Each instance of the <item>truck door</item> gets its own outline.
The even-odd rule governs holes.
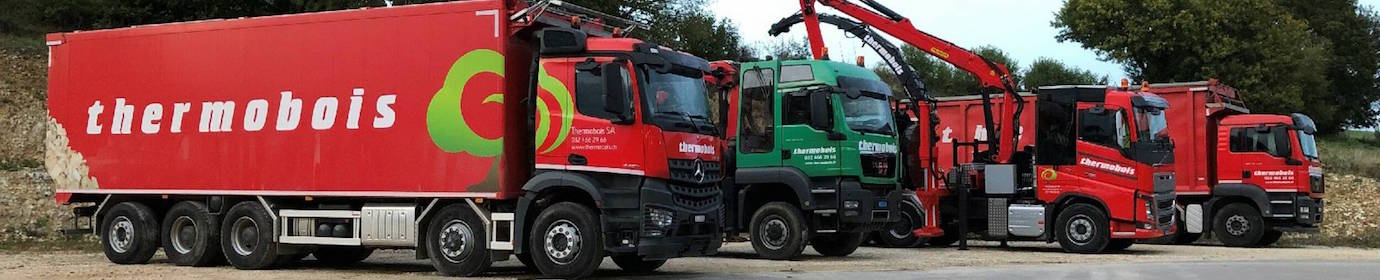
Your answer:
[[[1231,127],[1229,131],[1228,153],[1219,157],[1219,183],[1241,183],[1259,186],[1267,190],[1277,189],[1283,191],[1298,190],[1295,170],[1300,166],[1290,166],[1287,161],[1292,154],[1292,138],[1288,128],[1281,124],[1268,125]]]
[[[772,68],[744,69],[740,90],[737,121],[738,136],[736,140],[737,167],[741,168],[760,167],[772,167],[781,166],[782,160],[781,147],[776,145],[777,133],[776,127],[779,120],[776,113],[775,87],[776,71]]]
[[[1113,105],[1086,106],[1080,106],[1077,115],[1078,128],[1077,163],[1076,168],[1071,168],[1073,180],[1078,181],[1074,184],[1081,192],[1104,198],[1118,198],[1125,194],[1133,192],[1138,183],[1135,165],[1123,152],[1130,148],[1132,142],[1131,127],[1126,109]],[[1112,205],[1127,205],[1121,209],[1108,209],[1115,216],[1125,216],[1119,213],[1133,213],[1131,207],[1134,203],[1108,203]]]
[[[801,90],[780,94],[781,121],[777,132],[777,136],[781,145],[781,157],[784,165],[797,167],[811,177],[836,175],[840,173],[839,142],[829,139],[829,133],[825,130],[839,131],[838,123],[844,119],[834,114],[837,110],[833,108],[839,104],[833,100],[837,95],[827,92]],[[834,121],[828,122],[828,127],[821,128],[810,124],[815,114],[823,114]],[[826,98],[830,100],[826,106],[829,110],[819,111],[810,109],[815,98]]]
[[[575,100],[560,101],[556,94],[544,90],[537,107],[538,112],[548,114],[554,117],[538,119],[538,138],[537,152],[543,158],[542,162],[564,165],[570,170],[608,171],[612,173],[635,172],[642,169],[643,155],[637,152],[630,153],[621,151],[643,151],[643,145],[634,113],[622,116],[605,109],[607,85],[605,68],[616,67],[621,77],[615,86],[623,88],[630,107],[635,103],[633,87],[635,78],[628,62],[608,57],[585,57],[579,58],[559,59],[545,66],[551,76],[564,81],[571,81],[569,96]],[[561,64],[565,67],[551,67],[555,64]]]

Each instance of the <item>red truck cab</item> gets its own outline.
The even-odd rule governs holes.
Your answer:
[[[991,209],[985,217],[971,217],[967,220],[989,239],[1058,241],[1069,252],[1095,252],[1124,249],[1140,239],[1158,238],[1170,233],[1174,222],[1173,145],[1169,140],[1165,110],[1169,103],[1152,94],[1102,86],[1057,86],[1040,88],[1035,94],[1023,94],[1024,109],[1019,116],[1021,127],[1017,128],[1017,158],[1010,164],[985,164],[980,171],[958,172],[975,176],[955,175],[954,171],[973,167],[954,163],[973,162],[972,144],[957,139],[985,140],[981,99],[972,96],[940,98],[936,108],[939,116],[938,172],[949,172],[945,188],[920,188],[919,196],[928,198],[927,192],[950,192],[939,205],[944,221],[939,225],[946,233],[958,229],[954,225],[962,200],[951,194],[960,185],[977,183],[968,202],[970,209]],[[932,229],[921,228],[916,234],[934,233]],[[934,239],[950,243],[950,234]],[[990,208],[997,203],[1007,203],[1001,208]]]
[[[1192,243],[1204,233],[1209,232],[1228,246],[1266,246],[1275,243],[1284,231],[1316,231],[1322,218],[1324,184],[1322,166],[1315,141],[1316,127],[1311,118],[1302,114],[1281,115],[1267,114],[1251,114],[1233,89],[1214,80],[1201,82],[1152,84],[1146,90],[1162,95],[1172,104],[1170,126],[1192,128],[1172,131],[1171,138],[1177,143],[1176,152],[1185,161],[1193,164],[1176,165],[1179,210],[1185,215],[1175,241],[1179,243]]]

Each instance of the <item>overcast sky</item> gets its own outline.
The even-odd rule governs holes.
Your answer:
[[[969,49],[984,45],[993,45],[1009,53],[1023,68],[1039,57],[1057,58],[1067,64],[1106,75],[1114,82],[1125,76],[1119,64],[1101,61],[1092,51],[1083,49],[1076,43],[1060,43],[1054,38],[1058,31],[1050,25],[1056,10],[1063,6],[1061,0],[876,0],[882,4],[909,18],[917,28]],[[771,24],[799,10],[797,0],[713,0],[712,9],[720,17],[729,19],[737,23],[743,38],[749,42],[765,42],[774,39],[766,33]],[[864,55],[869,65],[879,62],[878,55],[855,38],[844,37],[843,32],[832,26],[823,27],[831,58],[851,62],[858,55]],[[782,37],[797,39],[805,36],[804,27],[798,25]],[[1360,5],[1376,7],[1380,0],[1359,0]],[[839,15],[843,14],[821,5],[821,12]]]

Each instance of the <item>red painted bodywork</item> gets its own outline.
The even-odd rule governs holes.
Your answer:
[[[1172,129],[1170,135],[1175,144],[1176,159],[1183,164],[1176,164],[1176,192],[1181,196],[1209,196],[1214,185],[1226,182],[1247,184],[1259,186],[1269,192],[1288,192],[1307,193],[1314,198],[1322,198],[1322,193],[1312,193],[1310,187],[1310,173],[1321,173],[1323,163],[1303,156],[1298,137],[1289,137],[1294,158],[1306,161],[1305,165],[1293,166],[1287,165],[1284,159],[1260,152],[1239,153],[1230,151],[1230,129],[1235,128],[1246,128],[1264,125],[1295,125],[1291,116],[1266,114],[1250,114],[1234,89],[1215,80],[1203,82],[1152,85],[1146,89],[1160,96],[1171,104],[1168,121],[1170,127],[1192,129]],[[1253,176],[1243,179],[1243,170],[1262,171],[1282,171],[1293,175]]]
[[[1100,162],[1109,163],[1134,169],[1130,174],[1082,165],[1055,166],[1035,165],[1037,199],[1045,203],[1051,203],[1065,195],[1079,194],[1094,198],[1106,205],[1112,222],[1113,238],[1130,238],[1141,239],[1156,238],[1164,235],[1163,229],[1137,229],[1134,222],[1147,222],[1144,216],[1145,201],[1154,193],[1153,173],[1172,171],[1172,165],[1153,166],[1135,161],[1122,155],[1120,151],[1107,147],[1079,141],[1077,161],[1082,163],[1085,158]],[[953,168],[953,142],[968,139],[984,139],[983,132],[982,104],[976,95],[952,98],[941,98],[937,106],[940,122],[938,127],[939,141],[936,145],[937,167],[942,173]],[[1035,139],[1035,126],[1038,121],[1035,116],[1036,100],[1033,96],[1027,96],[1025,110],[1021,117],[1022,125],[1018,130],[1018,147],[1023,150],[1033,147]],[[1097,104],[1082,102],[1078,103],[1079,110],[1101,104],[1109,109],[1131,109],[1131,97],[1142,93],[1112,89],[1108,89],[1105,103]],[[934,188],[929,190],[922,189],[916,193],[921,197],[949,195],[945,188]],[[935,236],[942,232],[933,226],[916,230],[919,236]],[[971,162],[971,149],[959,149],[959,163]],[[1136,131],[1135,121],[1128,121],[1130,131]],[[1053,170],[1054,176],[1048,176],[1045,170]],[[1132,132],[1132,142],[1139,136]],[[932,181],[934,185],[943,181]]]
[[[111,193],[171,194],[230,194],[411,197],[480,197],[505,199],[517,197],[530,174],[525,161],[535,153],[538,166],[569,169],[567,155],[576,151],[590,160],[580,169],[603,168],[616,172],[668,178],[667,158],[719,160],[718,154],[688,154],[676,149],[679,142],[719,147],[720,140],[713,136],[665,132],[639,121],[624,127],[549,105],[550,113],[537,119],[552,125],[545,135],[537,135],[536,152],[525,143],[535,136],[524,132],[531,56],[529,26],[508,21],[508,15],[522,7],[519,1],[482,0],[244,19],[191,22],[48,35],[52,60],[49,73],[49,113],[69,139],[71,150],[81,155],[99,189],[79,189],[75,186],[59,186],[59,203],[77,199],[72,194]],[[487,49],[502,56],[501,69],[477,72],[465,85],[458,105],[467,126],[482,140],[499,143],[491,154],[476,152],[483,141],[462,145],[462,150],[443,151],[428,132],[428,106],[458,68],[473,67],[457,61],[471,52]],[[231,126],[227,132],[200,132],[204,101],[235,101]],[[541,59],[544,70],[573,94],[574,88],[571,58]],[[284,91],[301,100],[300,124],[282,130],[276,126]],[[641,40],[590,37],[589,51],[629,51]],[[131,134],[111,134],[119,98],[132,107]],[[250,103],[266,102],[263,127],[252,132]],[[100,133],[88,134],[90,109],[97,100],[105,108],[96,118]],[[316,110],[319,100],[336,99],[335,111]],[[151,103],[163,106],[161,118],[144,117]],[[554,105],[554,93],[544,86],[538,99]],[[172,121],[178,103],[189,104],[179,123]],[[565,116],[572,118],[563,142],[557,140]],[[393,123],[376,125],[375,119],[387,119],[385,110],[393,114]],[[333,119],[333,126],[313,127],[316,112],[323,124]],[[356,128],[350,112],[356,102],[359,106]],[[157,131],[142,131],[146,118]],[[576,138],[603,143],[575,143]],[[363,88],[362,99],[350,98]],[[382,96],[394,96],[390,105]]]

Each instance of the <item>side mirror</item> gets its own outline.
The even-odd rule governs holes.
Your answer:
[[[829,100],[829,94],[826,92],[812,92],[809,97],[810,111],[810,126],[816,129],[826,131],[832,131],[833,126],[832,119],[832,109]]]
[[[628,84],[628,79],[621,63],[614,62],[605,64],[601,68],[604,79],[605,91],[604,110],[615,115],[619,120],[614,123],[625,123],[631,120],[631,115]]]

